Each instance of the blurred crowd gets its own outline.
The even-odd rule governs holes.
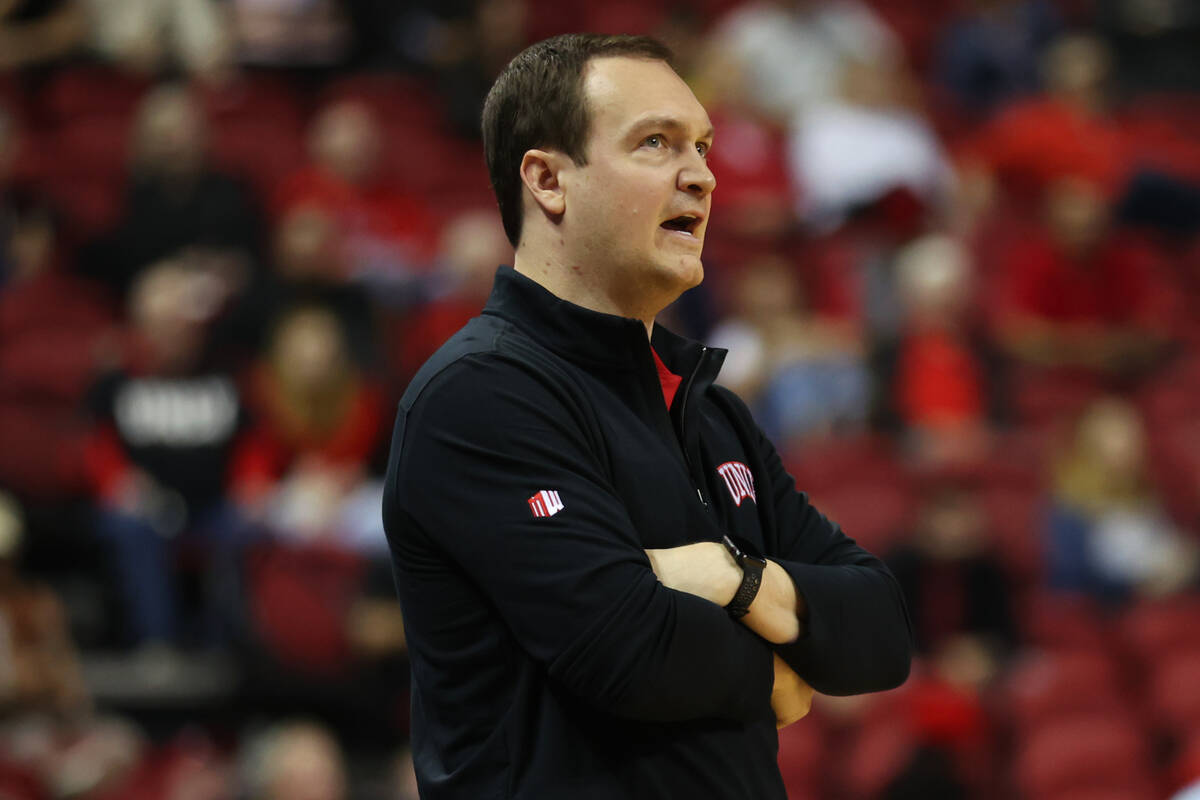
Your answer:
[[[0,0],[0,798],[412,800],[405,645],[380,518],[381,483],[395,402],[420,363],[484,304],[496,266],[511,260],[484,168],[477,118],[492,77],[527,43],[566,30],[649,33],[666,41],[718,131],[709,159],[719,184],[705,250],[706,280],[663,315],[672,328],[731,350],[720,379],[745,398],[816,505],[891,565],[907,594],[920,654],[912,680],[898,691],[864,698],[819,698],[811,717],[781,733],[780,761],[792,799],[1158,800],[1200,779],[1200,313],[1200,7],[1189,0],[609,0]]]

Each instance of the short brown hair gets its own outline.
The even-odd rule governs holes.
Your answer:
[[[578,165],[586,164],[585,146],[590,126],[590,115],[583,89],[583,75],[586,64],[593,58],[625,56],[672,62],[672,52],[664,45],[651,37],[626,35],[564,34],[535,43],[513,58],[497,78],[490,90],[483,109],[482,134],[490,178],[497,200],[506,235],[514,248],[518,245],[522,227],[522,183],[518,172],[525,152],[535,147],[563,151]]]

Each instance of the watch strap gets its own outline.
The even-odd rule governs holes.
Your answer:
[[[732,617],[737,619],[746,615],[761,586],[762,574],[765,564],[765,560],[746,553],[733,542],[728,535],[722,538],[724,545],[737,564],[742,570],[742,581],[732,600],[725,608]]]

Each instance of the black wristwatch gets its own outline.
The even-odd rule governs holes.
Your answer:
[[[734,619],[740,618],[747,614],[751,605],[759,590],[763,572],[768,562],[751,543],[739,537],[736,539],[726,534],[723,538],[723,544],[743,572],[742,581],[733,599],[725,608]]]

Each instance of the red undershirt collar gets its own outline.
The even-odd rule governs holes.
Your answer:
[[[652,346],[651,350],[655,363],[656,369],[663,393],[664,399],[668,409],[671,407],[673,400],[682,381],[682,377],[673,373],[668,369]]]

